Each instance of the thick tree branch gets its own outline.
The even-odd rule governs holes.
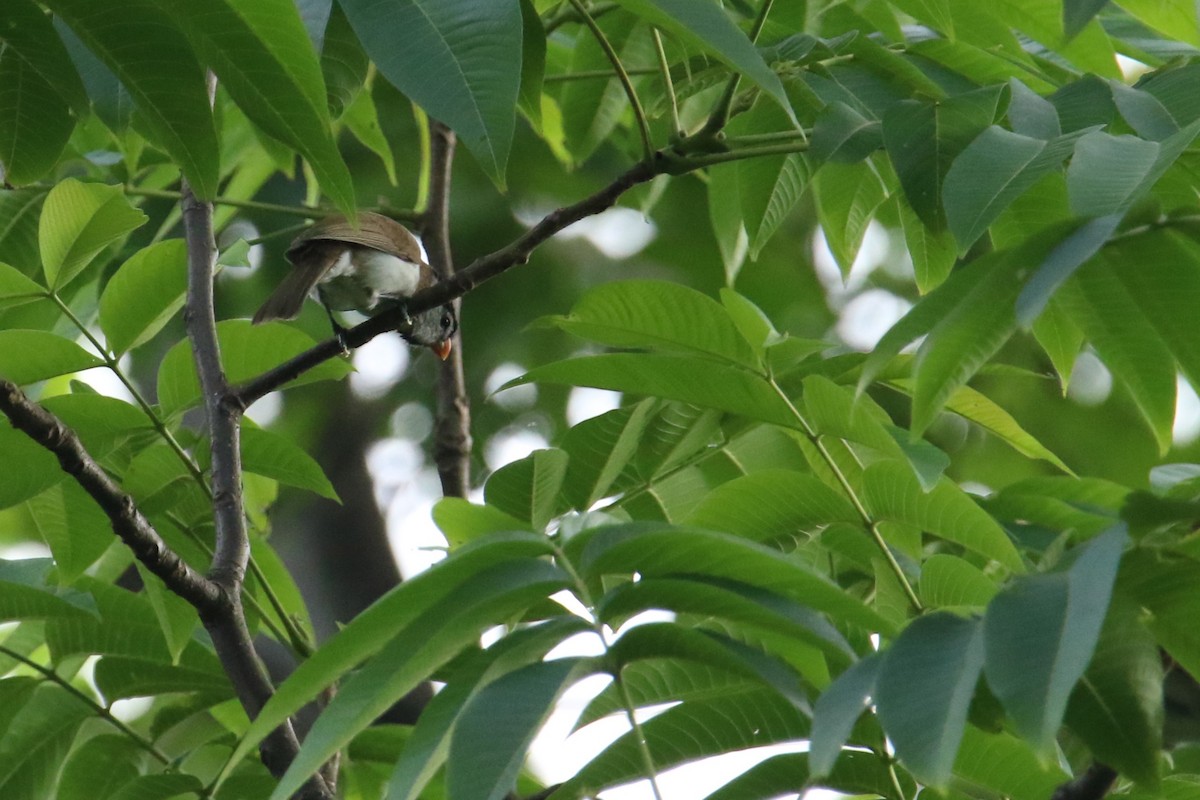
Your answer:
[[[240,435],[240,415],[238,410],[223,402],[228,387],[221,363],[213,300],[213,278],[216,250],[213,232],[211,204],[198,201],[185,186],[182,203],[188,258],[188,286],[185,317],[209,427],[212,462],[212,486],[216,538],[210,578],[233,595],[240,594],[249,555],[249,542],[244,520],[241,484]]]
[[[652,163],[640,162],[599,191],[576,203],[554,210],[508,246],[480,258],[453,276],[447,276],[436,285],[417,293],[407,304],[407,310],[412,316],[460,297],[480,284],[526,262],[537,247],[571,224],[612,207],[624,192],[667,171],[672,162],[660,152]],[[316,366],[342,352],[337,340],[330,339],[249,381],[230,389],[229,402],[243,408]],[[348,347],[359,347],[382,333],[395,330],[404,335],[409,330],[402,325],[403,310],[383,312],[346,332],[344,339]]]
[[[449,358],[440,365],[438,382],[436,428],[434,454],[444,495],[465,498],[470,488],[470,458],[472,447],[470,428],[470,406],[465,387],[461,330],[461,303],[457,298],[453,303],[460,322],[460,331],[456,332]],[[430,263],[440,275],[448,277],[455,274],[449,231],[449,212],[451,175],[455,143],[455,134],[442,123],[430,119],[431,170],[429,184],[429,205],[422,224],[422,237]]]
[[[254,648],[240,599],[250,548],[245,522],[241,480],[240,433],[240,408],[228,401],[228,386],[221,362],[213,300],[213,281],[216,252],[211,204],[197,200],[185,183],[181,202],[188,258],[188,281],[185,318],[200,384],[210,435],[215,545],[209,580],[221,589],[226,599],[221,614],[201,614],[201,619],[212,640],[219,659],[249,717],[255,718],[275,690]],[[264,763],[274,775],[282,775],[298,753],[300,744],[289,721],[275,730],[262,744],[261,752]],[[332,798],[323,779],[315,775],[302,793],[303,797]]]
[[[109,518],[114,531],[140,561],[173,592],[189,602],[202,614],[220,614],[228,601],[221,589],[190,566],[171,549],[137,507],[133,499],[114,482],[86,450],[76,434],[54,415],[27,398],[18,386],[6,380],[0,380],[0,408],[16,428],[53,453],[62,467],[97,503]]]

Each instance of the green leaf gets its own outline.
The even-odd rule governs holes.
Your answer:
[[[0,427],[0,450],[11,463],[21,465],[21,469],[0,470],[0,509],[8,508],[35,496],[62,480],[65,476],[55,456],[48,450],[36,443],[23,432],[13,429],[6,420]]]
[[[233,688],[212,655],[208,653],[209,668],[203,669],[196,665],[174,665],[151,660],[118,656],[104,656],[96,663],[95,670],[96,685],[108,702],[123,698],[158,695],[181,692],[198,692],[223,698],[233,696]]]
[[[1018,322],[1027,327],[1041,315],[1059,287],[1085,263],[1098,252],[1116,229],[1121,218],[1118,213],[1082,222],[1062,239],[1041,261],[1036,271],[1021,291],[1017,299]]]
[[[1191,316],[1195,298],[1200,290],[1200,248],[1187,236],[1174,231],[1164,231],[1159,235],[1120,242],[1105,252],[1093,270],[1107,272],[1117,280],[1155,330],[1189,380],[1200,386],[1200,350],[1194,337]],[[1147,262],[1155,265],[1153,271],[1138,267]],[[1089,267],[1089,275],[1081,279],[1081,283],[1091,280],[1093,269]]]
[[[624,632],[609,650],[609,655],[623,676],[627,666],[648,660],[658,662],[666,659],[701,664],[743,677],[776,690],[783,699],[801,711],[807,711],[808,705],[801,679],[796,670],[780,659],[747,646],[736,640],[708,631],[685,627],[673,622],[637,624]]]
[[[450,126],[478,160],[486,173],[502,187],[514,130],[522,66],[522,17],[518,0],[487,2],[470,0],[347,0],[340,4],[368,54],[384,77],[431,116]],[[403,46],[397,46],[397,36],[403,38]]]
[[[629,109],[628,98],[619,80],[614,75],[606,80],[566,81],[557,95],[561,107],[563,136],[575,163],[580,165],[598,148],[608,140]],[[638,62],[652,55],[652,41],[646,26],[638,25],[638,20],[631,14],[607,14],[595,20],[623,63]],[[584,72],[594,74],[601,69],[606,75],[612,68],[611,62],[595,36],[585,25],[580,25],[568,55],[564,54],[564,73]]]
[[[708,494],[686,518],[686,523],[697,527],[726,532],[756,541],[772,541],[801,536],[805,531],[837,521],[856,523],[861,521],[853,506],[841,495],[811,475],[784,470],[760,470],[725,483]]]
[[[721,620],[745,630],[778,635],[786,640],[817,648],[836,663],[845,663],[853,653],[838,631],[812,610],[781,596],[739,583],[664,577],[658,577],[622,584],[607,594],[598,607],[597,618],[615,629],[642,612],[657,610],[693,615],[699,618]],[[797,707],[803,707],[803,702],[796,701]]]
[[[0,330],[0,376],[17,384],[29,384],[55,376],[79,372],[103,364],[102,360],[92,355],[73,342],[49,332],[32,330]]]
[[[541,661],[548,651],[570,636],[591,629],[580,617],[564,616],[512,632],[486,650],[475,653],[449,675],[446,684],[424,708],[393,770],[387,796],[392,800],[416,800],[435,773],[446,761],[450,746],[450,738],[465,705],[481,688],[521,666]]]
[[[208,68],[214,71],[225,89],[241,109],[263,132],[297,150],[306,158],[321,185],[340,211],[353,215],[356,204],[351,176],[338,150],[331,131],[325,89],[318,60],[292,0],[217,0],[200,5],[184,0],[170,0],[161,5],[178,21]]]
[[[744,224],[737,179],[739,171],[736,163],[715,166],[709,170],[709,180],[707,188],[709,219],[724,264],[726,284],[733,286],[749,251],[749,238]]]
[[[93,610],[89,597],[72,590],[64,593],[57,593],[46,586],[46,572],[50,566],[50,560],[23,559],[18,561],[0,561],[0,619],[6,621],[48,619],[57,617],[72,618],[88,618]]]
[[[676,283],[650,280],[626,280],[603,284],[589,291],[577,302],[568,316],[547,318],[550,322],[574,335],[610,346],[652,348],[691,354],[700,353],[733,363],[753,367],[758,364],[758,359],[723,307],[708,296]]]
[[[477,505],[459,497],[444,497],[435,504],[432,513],[433,520],[445,536],[452,550],[488,534],[509,531],[522,531],[531,529],[529,524],[488,505]]]
[[[1172,39],[1178,39],[1200,47],[1200,30],[1197,30],[1197,10],[1194,4],[1185,0],[1117,0],[1117,4],[1150,27]]]
[[[1025,430],[1020,425],[1008,412],[982,393],[968,386],[960,386],[946,402],[946,409],[978,425],[1023,455],[1047,461],[1066,473],[1075,474],[1062,460]],[[910,394],[914,383],[911,379],[897,379],[887,383]]]
[[[646,400],[634,405],[610,411],[579,423],[567,431],[560,444],[569,457],[567,472],[562,484],[563,495],[574,509],[585,511],[607,495],[636,454],[651,418],[659,410],[657,401]]]
[[[1076,274],[1056,296],[1071,319],[1084,333],[1104,362],[1129,390],[1140,412],[1149,425],[1161,452],[1165,453],[1171,444],[1176,402],[1176,373],[1173,356],[1156,329],[1155,325],[1133,299],[1109,259],[1096,260]]]
[[[34,527],[53,554],[61,582],[71,583],[98,559],[115,541],[110,520],[94,499],[73,481],[64,481],[28,501],[28,506]]]
[[[220,321],[217,326],[218,339],[227,379],[232,383],[248,380],[316,345],[316,341],[299,329],[280,323],[252,326],[249,320],[235,319]],[[172,347],[162,361],[158,377],[158,399],[164,411],[170,416],[200,401],[200,391],[189,340],[184,340]],[[351,367],[343,360],[330,360],[307,372],[287,386],[297,386],[321,380],[338,379],[349,373]]]
[[[721,410],[784,426],[795,427],[798,423],[789,406],[764,379],[751,372],[704,358],[667,355],[623,353],[574,358],[537,367],[507,386],[541,382],[600,388],[677,400],[703,407]]]
[[[829,162],[822,166],[813,179],[818,218],[827,244],[844,278],[848,276],[861,246],[864,235],[875,211],[885,198],[885,190],[873,165],[869,162],[854,164],[841,164]]]
[[[822,693],[814,707],[811,741],[809,753],[811,772],[817,777],[828,775],[832,770],[842,748],[849,738],[856,722],[873,700],[879,675],[884,663],[884,657],[877,652],[859,661],[844,671]]]
[[[862,160],[883,146],[882,129],[879,121],[866,118],[845,103],[834,101],[823,108],[815,121],[809,153],[819,162],[830,161],[845,163],[854,163]]]
[[[506,465],[491,475],[485,486],[485,502],[518,519],[528,521],[536,531],[543,530],[552,518],[565,510],[561,495],[561,491],[568,466],[568,456],[566,452],[556,449],[537,450],[525,458]]]
[[[730,288],[722,288],[719,293],[721,303],[741,335],[752,348],[761,361],[765,348],[781,345],[787,339],[776,330],[764,312],[749,299]]]
[[[1063,395],[1065,396],[1076,359],[1082,350],[1084,343],[1084,334],[1068,316],[1059,301],[1052,299],[1045,309],[1035,320],[1030,330],[1051,361],[1057,374]]]
[[[566,689],[592,669],[588,659],[568,658],[528,665],[501,678],[485,687],[467,702],[454,728],[450,743],[446,780],[447,795],[450,800],[500,800],[515,788],[517,776],[524,763],[526,753],[536,734],[554,709],[556,701]]]
[[[1018,80],[1013,79],[1009,81],[1010,101],[1007,113],[1013,132],[1023,135],[1049,141],[1058,138],[1062,133],[1057,110],[1053,104]]]
[[[209,199],[216,194],[219,169],[218,146],[203,68],[197,60],[187,40],[160,6],[151,0],[126,0],[119,4],[97,4],[87,0],[50,0],[46,5],[66,22],[71,29],[104,64],[116,74],[135,102],[142,122],[151,139],[170,154],[200,199]]]
[[[741,217],[748,233],[751,258],[755,259],[799,200],[811,174],[808,165],[799,153],[768,155],[737,161],[736,168]],[[732,137],[790,128],[792,119],[775,104],[757,103],[746,113],[735,117],[726,128],[726,134]]]
[[[1106,4],[1109,0],[1063,0],[1063,26],[1066,38],[1070,39],[1079,33]]]
[[[45,297],[46,289],[16,268],[4,263],[0,263],[0,300]]]
[[[223,777],[271,730],[309,702],[316,694],[386,646],[396,634],[465,585],[471,584],[474,577],[491,566],[503,563],[525,563],[535,557],[553,553],[553,546],[544,536],[515,532],[495,535],[465,545],[430,569],[403,582],[356,617],[325,643],[281,684],[227,762],[223,771]]]
[[[991,689],[1004,706],[1018,732],[1040,753],[1048,753],[1061,722],[1071,693],[1092,658],[1101,630],[1126,535],[1119,527],[1097,537],[1081,548],[1080,554],[1065,572],[1024,577],[992,599],[985,616],[986,676]]]
[[[324,471],[316,461],[289,438],[273,432],[257,428],[243,427],[241,438],[243,468],[247,471],[274,479],[291,486],[309,490],[319,495],[336,501],[339,497]]]
[[[944,787],[951,776],[952,766],[965,728],[968,710],[984,663],[983,626],[979,620],[967,620],[945,613],[935,613],[914,620],[886,652],[876,686],[876,702],[880,719],[900,758],[920,782],[935,787]]]
[[[1019,278],[1032,260],[1040,259],[1060,237],[1060,228],[1054,228],[1034,236],[1015,248],[991,253],[958,270],[935,291],[925,297],[885,334],[863,366],[858,388],[860,393],[900,351],[904,346],[923,334],[929,334],[916,356],[914,402],[912,429],[916,432],[923,431],[933,420],[946,400],[975,373],[977,369],[1005,343],[1016,328],[1014,305],[1020,286]]]
[[[900,800],[911,795],[916,788],[903,772],[891,771],[880,755],[859,751],[843,751],[829,774],[820,778],[810,778],[809,757],[807,753],[791,753],[772,757],[762,761],[707,796],[706,800],[754,800],[767,797],[787,796],[797,786],[817,786],[849,795],[881,796],[893,800]],[[900,793],[892,781],[892,775],[907,785]]]
[[[1019,800],[1044,800],[1052,795],[1056,788],[1070,779],[1054,762],[1040,760],[1022,741],[1006,733],[988,734],[972,726],[967,726],[954,767],[955,774],[974,784],[992,789],[996,794]]]
[[[160,331],[183,305],[187,286],[186,243],[181,239],[168,239],[138,251],[121,266],[108,282],[100,299],[99,321],[111,351],[118,355],[147,341]]]
[[[913,262],[915,280],[920,293],[925,294],[936,288],[949,276],[957,258],[957,246],[950,230],[935,232],[926,227],[910,206],[897,195],[896,202],[906,245]]]
[[[1113,93],[1113,100],[1122,116],[1130,125],[1138,135],[1145,139],[1156,142],[1166,140],[1179,131],[1179,125],[1160,101],[1151,93],[1134,88],[1116,80],[1110,80],[1109,85]]]
[[[979,569],[962,558],[944,553],[936,553],[928,558],[922,566],[919,587],[919,592],[922,602],[933,608],[982,608],[988,604],[997,592],[996,584]]]
[[[870,465],[863,474],[863,500],[874,519],[908,523],[998,562],[1014,572],[1024,572],[1024,566],[1015,547],[1002,527],[953,482],[944,477],[930,493],[923,492],[912,472],[906,465],[896,461],[883,461]]]
[[[618,0],[619,4],[656,26],[675,35],[688,44],[709,53],[756,84],[777,102],[794,124],[795,117],[779,77],[770,69],[752,43],[717,4],[708,0]]]
[[[79,76],[61,39],[54,29],[49,17],[31,0],[13,0],[0,6],[0,29],[4,32],[2,38],[10,51],[25,62],[53,91],[67,101],[79,116],[84,116],[89,110],[89,101]]]
[[[139,776],[138,761],[142,752],[135,741],[123,735],[106,735],[91,737],[74,749],[63,768],[56,795],[57,800],[107,800],[116,789]]]
[[[883,117],[883,138],[906,198],[918,217],[934,232],[944,229],[946,223],[942,193],[945,179],[953,161],[982,131],[993,123],[1000,108],[1003,86],[992,86],[964,93],[936,103],[924,103],[908,99],[892,106]]]
[[[102,62],[59,16],[53,16],[52,22],[55,32],[61,39],[85,88],[90,104],[89,113],[94,113],[111,132],[122,136],[127,133],[134,110],[134,103],[129,92],[111,69]]]
[[[542,125],[542,91],[546,62],[547,45],[545,28],[539,15],[531,0],[520,0],[522,19],[522,56],[521,79],[519,90],[519,106],[532,122],[535,128],[540,130]]]
[[[1152,787],[1158,783],[1158,760],[1162,745],[1164,708],[1163,697],[1163,660],[1154,637],[1139,619],[1139,610],[1128,600],[1117,594],[1102,629],[1091,663],[1072,693],[1066,712],[1065,722],[1088,746],[1093,755],[1139,783]]]
[[[53,788],[57,779],[59,766],[64,762],[81,723],[93,713],[89,707],[58,686],[46,683],[37,688],[10,724],[0,740],[0,793],[8,797],[50,797],[55,795]]]
[[[126,784],[108,798],[108,800],[168,800],[189,794],[199,795],[204,790],[204,786],[195,775],[179,773],[163,773],[157,774],[143,775]]]
[[[641,754],[644,747],[656,769],[661,770],[707,756],[776,743],[790,742],[807,737],[809,726],[804,716],[786,703],[781,703],[773,690],[751,690],[678,705],[641,724],[644,744],[636,732],[625,733],[557,790],[556,795],[563,800],[596,796],[601,789],[645,777],[645,762]]]
[[[360,142],[378,156],[383,164],[390,184],[397,185],[395,158],[386,136],[382,129],[374,99],[372,93],[364,90],[358,93],[343,115],[342,120],[348,128]]]
[[[1047,141],[1018,134],[994,125],[987,128],[964,149],[947,171],[943,191],[947,224],[959,243],[959,253],[965,253],[1009,204],[1048,173],[1059,168],[1073,150],[1079,132]]]
[[[340,748],[408,692],[468,646],[476,642],[485,629],[527,609],[530,605],[572,584],[568,574],[544,561],[524,559],[497,564],[476,576],[405,625],[393,623],[394,636],[379,653],[343,685],[309,732],[299,754],[281,779],[270,800],[282,800],[290,796]],[[261,725],[265,712],[257,718],[241,742],[254,744],[271,729]]]
[[[1153,168],[1159,153],[1159,145],[1133,136],[1115,136],[1099,131],[1093,131],[1082,137],[1076,145],[1075,155],[1067,172],[1068,187],[1072,210],[1076,215],[1100,217],[1116,213],[1127,206]]]
[[[774,549],[730,535],[697,529],[645,523],[598,528],[587,541],[579,563],[580,573],[589,579],[606,574],[639,574],[644,578],[664,577],[679,574],[700,575],[739,582],[778,594],[815,609],[829,613],[838,619],[875,630],[889,630],[890,626],[859,600],[847,594],[816,572]]]
[[[38,238],[45,275],[51,288],[59,289],[80,273],[103,248],[146,222],[147,216],[130,205],[119,187],[82,182],[69,177],[54,187],[47,196],[42,210]]]
[[[575,724],[575,731],[605,717],[624,712],[625,704],[622,689],[626,690],[635,707],[644,707],[674,702],[701,701],[733,693],[744,692],[756,688],[756,681],[699,663],[672,658],[647,658],[624,664],[621,670],[623,687],[611,684],[590,701]]]
[[[52,170],[67,143],[75,124],[67,103],[42,76],[37,70],[9,46],[0,51],[0,164],[6,184],[20,186],[36,182]]]

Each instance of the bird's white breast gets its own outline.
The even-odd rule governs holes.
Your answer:
[[[354,258],[358,268],[360,279],[378,295],[396,297],[410,297],[416,292],[420,276],[420,269],[418,265],[389,254],[374,250],[364,249],[355,253]]]

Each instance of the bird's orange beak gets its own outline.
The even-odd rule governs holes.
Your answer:
[[[449,338],[430,346],[433,351],[441,360],[445,361],[450,355],[452,348],[452,342]]]

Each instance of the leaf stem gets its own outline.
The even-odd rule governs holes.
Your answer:
[[[670,102],[671,113],[672,117],[673,133],[677,136],[682,136],[684,132],[680,121],[678,103],[660,31],[655,27],[652,32],[660,69],[664,83],[664,87]]]
[[[654,148],[645,113],[627,72],[611,43],[583,4],[582,0],[569,0],[587,25],[612,64],[630,102],[638,127],[643,147],[644,160],[650,162],[653,158]]]
[[[741,77],[740,72],[734,71],[727,82],[724,92],[718,101],[705,126],[705,130],[711,134],[723,129],[728,122],[733,103]],[[755,43],[761,32],[773,4],[773,0],[763,0],[749,35],[751,43]]]
[[[733,150],[722,152],[683,156],[682,159],[686,167],[692,169],[751,158],[761,156],[787,154],[803,152],[809,150],[809,143],[805,141],[800,141]]]
[[[621,695],[623,710],[637,740],[638,747],[653,794],[654,800],[663,800],[657,781],[657,773],[642,726],[636,717],[636,707],[626,685],[622,679],[620,666],[616,665],[608,670]],[[562,549],[555,545],[555,560],[571,578],[576,595],[585,608],[595,609],[596,605],[586,584]],[[594,617],[588,620],[600,641],[607,651],[608,647],[604,624]]]
[[[113,715],[109,709],[62,677],[53,670],[46,667],[10,648],[0,644],[0,653],[26,666],[40,674],[47,680],[57,685],[91,708],[93,712],[118,730],[143,750],[169,769],[175,769],[172,760],[150,741]]]
[[[569,6],[564,6],[561,10],[545,23],[544,27],[545,33],[548,36],[565,23],[582,20],[577,11]],[[592,5],[590,10],[593,20],[617,8],[617,2],[597,2]]]
[[[593,79],[608,79],[617,75],[613,70],[603,69],[595,70],[582,70],[575,72],[553,74],[544,77],[543,83],[551,83]],[[631,76],[639,76],[659,74],[661,70],[657,67],[645,67],[641,68],[627,68],[626,73]]]
[[[766,378],[779,397],[786,403],[790,411],[799,424],[804,436],[811,442],[828,466],[885,559],[890,569],[896,577],[912,607],[918,614],[923,612],[924,608],[898,561],[878,529],[879,523],[873,519],[847,477],[826,446],[822,437],[798,409],[772,376],[767,374]]]
[[[800,129],[794,130],[778,131],[760,134],[752,134],[736,136],[727,136],[721,140],[731,147],[741,145],[754,145],[779,142],[789,142],[797,140],[807,141],[810,132]]]
[[[107,349],[59,296],[52,290],[45,295],[55,303],[64,314],[98,352],[107,367],[130,393],[135,402],[147,417],[155,431],[168,445],[194,480],[211,501],[211,491],[199,467],[170,431],[157,413],[144,397],[133,382],[119,366],[119,359]]]
[[[211,202],[218,205],[222,205],[249,210],[253,210],[311,218],[316,218],[329,214],[330,210],[317,207],[299,206],[269,203],[249,200],[240,200],[222,197],[215,197]],[[182,192],[174,190],[146,189],[126,185],[124,189],[126,195],[158,199],[165,199],[177,201],[183,197]]]

